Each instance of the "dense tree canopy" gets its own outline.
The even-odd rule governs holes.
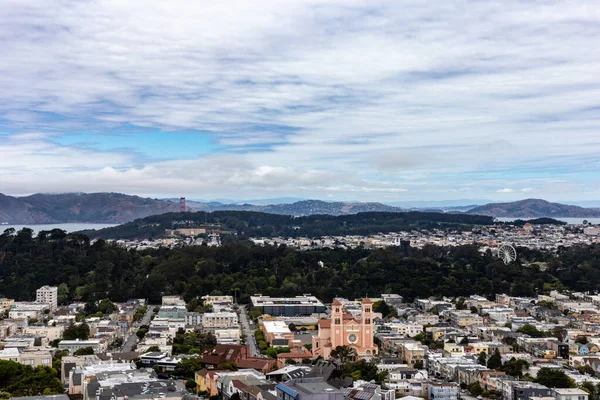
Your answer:
[[[41,394],[58,394],[65,393],[61,382],[57,377],[57,371],[49,367],[39,367],[33,368],[30,366],[26,366],[13,361],[0,360],[0,388],[14,397],[21,396],[29,396]]]
[[[248,302],[249,296],[255,293],[286,296],[310,293],[328,302],[336,296],[355,298],[383,293],[398,293],[410,301],[416,297],[439,296],[467,296],[474,293],[489,296],[498,293],[526,296],[554,288],[568,288],[580,291],[590,291],[600,286],[600,244],[560,248],[558,254],[518,248],[520,260],[507,266],[489,251],[482,254],[477,246],[441,247],[428,245],[420,249],[413,248],[409,257],[398,247],[370,250],[359,247],[354,249],[320,249],[300,251],[282,246],[256,246],[245,242],[229,243],[219,247],[195,246],[180,248],[139,251],[129,250],[101,240],[91,243],[87,237],[79,234],[60,235],[51,233],[34,237],[28,228],[17,232],[8,231],[0,236],[0,294],[20,300],[35,299],[35,289],[43,285],[61,285],[68,301],[75,299],[102,305],[106,312],[111,310],[111,304],[101,299],[121,301],[131,298],[148,298],[157,304],[163,294],[181,294],[187,301],[206,294],[230,294],[235,288],[240,302]],[[525,268],[520,261],[530,262]],[[318,261],[323,261],[325,267],[321,268]]]
[[[565,374],[562,370],[550,368],[542,368],[538,371],[536,381],[539,383],[548,387],[557,388],[572,388],[576,387],[575,382]]]

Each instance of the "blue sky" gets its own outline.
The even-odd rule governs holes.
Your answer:
[[[42,2],[31,0],[7,0],[0,11],[0,192],[17,195],[37,192],[108,191],[163,197],[253,199],[285,196],[345,200],[392,201],[476,198],[506,201],[534,197],[573,202],[600,199],[600,52],[600,8],[592,2],[454,1],[329,0],[239,1],[225,4],[203,1],[89,1]]]

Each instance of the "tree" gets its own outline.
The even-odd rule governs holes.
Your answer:
[[[384,318],[386,318],[395,315],[395,311],[394,307],[389,305],[382,300],[381,300],[374,302],[372,308],[373,312],[377,313],[381,313]]]
[[[517,332],[526,334],[530,336],[535,338],[539,338],[547,336],[548,335],[544,332],[539,330],[534,326],[530,324],[526,324],[516,330],[518,331]]]
[[[502,366],[502,359],[499,350],[496,348],[494,352],[489,358],[487,362],[487,367],[491,369],[499,370]]]
[[[157,346],[152,346],[147,349],[147,352],[159,352],[161,351],[159,347]]]
[[[101,300],[98,306],[98,311],[102,312],[104,316],[105,315],[108,315],[118,310],[117,306],[111,301],[107,298]]]
[[[576,386],[574,381],[565,374],[562,370],[551,368],[541,368],[537,374],[536,382],[537,382],[548,387],[561,388],[575,388]]]
[[[63,331],[63,339],[68,340],[74,340],[78,339],[83,340],[87,340],[89,337],[90,329],[87,323],[83,322],[83,323],[76,325],[72,323]]]
[[[419,369],[423,369],[424,365],[423,360],[416,360],[414,364],[414,368]]]
[[[297,329],[295,324],[294,323],[290,323],[288,326],[288,327],[291,332],[295,332]]]
[[[482,394],[483,392],[483,390],[478,382],[476,382],[468,386],[468,388],[469,392],[474,396],[478,396]]]
[[[519,378],[523,376],[522,371],[530,366],[527,361],[521,359],[517,359],[513,357],[503,365],[501,369],[503,371],[508,375]]]
[[[88,346],[89,347],[84,347],[77,350],[73,353],[75,356],[86,355],[92,355],[94,354],[94,350],[93,348]]]
[[[479,353],[478,358],[478,363],[481,365],[486,365],[487,355],[485,351],[483,351]]]
[[[345,346],[338,346],[330,352],[331,357],[339,359],[342,364],[343,364],[354,359],[356,355],[356,351],[352,348],[344,345]]]
[[[588,343],[588,339],[587,336],[583,335],[578,335],[575,339],[575,343],[583,344],[587,344]]]
[[[183,358],[177,365],[175,373],[183,377],[193,379],[195,372],[202,368],[202,363],[199,357],[189,357],[187,358]]]
[[[563,326],[558,326],[552,329],[552,336],[556,337],[557,339],[561,341],[561,342],[565,340],[567,335],[567,329]]]

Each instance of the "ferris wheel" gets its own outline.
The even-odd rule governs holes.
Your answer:
[[[516,250],[512,245],[506,244],[502,244],[498,249],[498,257],[503,261],[505,265],[507,265],[516,260],[517,256]]]

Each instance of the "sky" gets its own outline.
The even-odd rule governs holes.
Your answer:
[[[472,198],[508,201],[532,197],[575,202],[600,199],[600,7],[593,1],[476,1],[290,0],[218,1],[4,0],[0,13],[0,193],[11,194],[112,191],[155,197],[254,199],[288,196],[319,199],[369,201],[446,200]]]

